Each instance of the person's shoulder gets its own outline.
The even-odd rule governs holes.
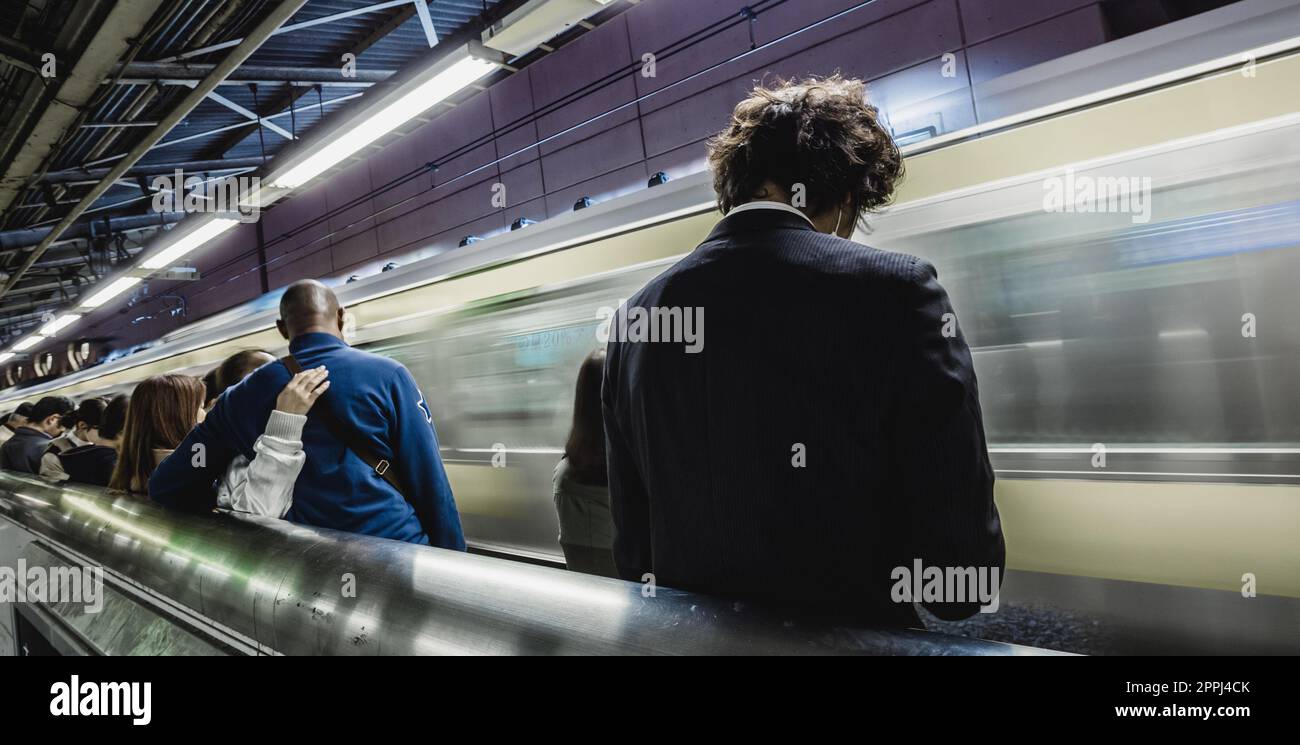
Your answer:
[[[405,370],[404,366],[393,358],[371,352],[352,346],[341,347],[339,352],[348,363],[362,366],[380,376],[384,376],[393,374],[400,370]]]
[[[928,262],[914,255],[884,249],[831,235],[817,234],[813,244],[816,249],[810,254],[813,261],[824,271],[835,274],[852,276],[865,281],[884,283],[890,285],[912,285],[928,272],[933,272],[933,268]]]
[[[348,365],[364,371],[364,377],[355,378],[360,384],[358,389],[375,388],[385,388],[391,391],[408,391],[413,386],[417,388],[414,377],[402,363],[393,358],[352,347],[345,347],[342,352],[343,358]]]
[[[273,390],[277,394],[292,376],[285,365],[278,359],[273,362],[269,362],[259,367],[242,380],[231,386],[226,392],[233,392],[238,391],[245,392]]]

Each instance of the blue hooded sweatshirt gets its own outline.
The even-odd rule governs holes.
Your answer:
[[[293,339],[289,350],[305,370],[324,365],[329,371],[330,387],[309,412],[302,436],[307,461],[294,485],[293,506],[285,518],[297,523],[458,550],[466,549],[459,517],[443,464],[429,410],[411,374],[397,361],[349,347],[343,340],[326,333],[307,333]],[[252,460],[254,443],[264,431],[277,397],[292,376],[278,360],[263,366],[224,393],[203,422],[193,429],[176,450],[159,465],[149,480],[149,497],[164,506],[204,511],[216,507],[216,482],[237,454]],[[316,412],[329,406],[338,422],[355,430],[377,456],[389,461],[406,493],[406,499],[324,427]]]

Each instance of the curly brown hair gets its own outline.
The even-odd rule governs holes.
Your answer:
[[[861,80],[844,78],[837,74],[824,78],[808,78],[796,83],[777,79],[772,86],[757,85],[748,98],[737,104],[729,127],[709,142],[709,159],[720,209],[724,214],[739,205],[753,200],[769,180],[793,195],[798,185],[803,185],[806,213],[815,216],[837,208],[847,196],[851,198],[855,220],[889,202],[904,170],[902,157],[889,132],[879,123],[878,110],[867,102],[865,85]]]

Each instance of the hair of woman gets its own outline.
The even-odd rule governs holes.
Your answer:
[[[564,450],[572,477],[580,483],[603,485],[607,483],[605,436],[601,402],[601,389],[606,353],[605,349],[599,349],[587,356],[580,367],[576,385],[573,422]]]
[[[252,349],[239,351],[225,359],[215,371],[215,390],[210,388],[207,393],[207,400],[217,399],[224,391],[242,380],[257,369],[276,359],[269,352],[259,349]]]
[[[110,488],[131,491],[133,481],[140,490],[145,489],[155,466],[153,451],[157,449],[171,450],[176,448],[197,423],[199,411],[204,403],[204,386],[198,378],[176,374],[168,374],[149,378],[139,384],[131,395],[117,463],[110,481]]]

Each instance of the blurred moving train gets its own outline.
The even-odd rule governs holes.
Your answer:
[[[880,248],[918,254],[936,264],[974,353],[1009,549],[1007,595],[1123,618],[1130,625],[1210,651],[1300,651],[1300,292],[1300,56],[1293,50],[1258,62],[1249,79],[1230,68],[1206,71],[908,147],[908,178],[895,206],[875,217],[859,240]],[[699,173],[336,288],[357,319],[353,343],[404,362],[419,381],[432,409],[468,538],[477,549],[535,560],[560,561],[550,479],[570,422],[574,380],[581,359],[595,346],[603,309],[613,308],[698,243],[718,218],[707,174]],[[0,392],[0,410],[49,392],[78,396],[128,389],[146,376],[173,371],[201,373],[238,348],[285,348],[274,329],[274,297],[184,327],[146,351],[28,389]],[[1105,184],[1132,186],[1130,209],[1109,211],[1104,200],[1072,197]],[[778,338],[766,353],[784,353]]]

